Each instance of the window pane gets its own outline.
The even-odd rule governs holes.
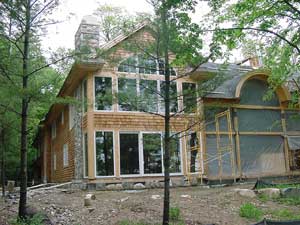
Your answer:
[[[181,164],[180,147],[180,140],[178,136],[176,135],[171,138],[170,149],[170,173],[180,173],[181,171]]]
[[[160,75],[164,75],[165,73],[165,65],[163,60],[159,60],[159,73]],[[171,67],[170,68],[170,75],[172,76],[176,76],[176,74],[175,70]]]
[[[120,154],[121,174],[138,174],[140,173],[139,168],[139,157],[138,138],[138,134],[134,134],[122,133],[124,134],[120,134]]]
[[[114,175],[114,165],[113,144],[113,132],[96,132],[96,170],[97,176],[109,176]]]
[[[125,60],[119,65],[118,70],[120,72],[136,73],[137,71],[136,72],[137,62],[136,57],[131,57]]]
[[[187,113],[191,113],[196,111],[197,102],[196,85],[197,84],[191,83],[184,83],[182,84],[183,92],[183,98],[184,112]]]
[[[140,57],[139,60],[139,73],[150,74],[156,74],[157,68],[156,69],[157,64],[155,60],[153,59],[147,59]]]
[[[159,134],[143,134],[143,144],[144,164],[144,173],[147,174],[158,173],[162,173],[162,166],[161,139],[161,135]]]
[[[87,82],[85,79],[83,82],[83,99],[82,97],[83,101],[83,108],[84,112],[87,112]]]
[[[88,137],[86,132],[84,135],[84,176],[88,176]]]
[[[119,110],[122,111],[137,111],[137,94],[136,81],[135,79],[131,79],[119,78],[118,81],[118,98]]]
[[[153,80],[140,80],[140,89],[139,106],[142,110],[140,111],[153,112],[157,112],[158,110],[158,105],[157,86],[157,81]]]
[[[176,82],[171,82],[170,85],[170,112],[177,112],[178,108],[177,101],[177,91]],[[165,81],[161,81],[160,86],[160,92],[162,96],[165,96]],[[164,99],[161,98],[160,103],[161,103],[161,107],[160,108],[161,112],[164,112],[165,110],[165,104]]]
[[[112,108],[112,79],[108,77],[95,77],[95,109],[98,110],[111,110]]]

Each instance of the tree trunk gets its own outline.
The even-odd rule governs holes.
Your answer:
[[[28,108],[28,98],[25,94],[22,97],[22,102],[21,125],[21,144],[20,175],[20,190],[19,213],[19,218],[26,218],[26,212],[27,190],[27,130]],[[23,85],[22,87],[24,91],[28,88],[28,83],[29,51],[30,27],[30,21],[31,13],[30,15],[31,5],[31,0],[27,0],[26,11],[26,22],[25,26],[23,52],[24,53],[23,60],[23,75],[22,77]]]
[[[168,29],[166,21],[166,9],[163,1],[161,12],[163,43],[163,49],[165,65],[165,97],[164,95],[165,111],[164,119],[165,125],[164,148],[164,199],[163,220],[163,225],[169,225],[169,219],[170,197],[170,82],[169,59],[168,50],[169,38]]]
[[[4,199],[5,195],[5,159],[4,161],[5,153],[5,143],[4,143],[5,138],[4,134],[5,136],[4,128],[2,128],[1,131],[0,136],[1,134],[1,142],[2,146],[1,151],[1,178],[2,192],[2,196]]]

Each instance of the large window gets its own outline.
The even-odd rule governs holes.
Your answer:
[[[112,101],[113,97],[112,92],[112,78],[108,77],[95,77],[95,109],[98,110],[112,110]]]
[[[87,82],[85,79],[83,82],[83,95],[82,102],[83,106],[81,107],[83,107],[83,111],[84,113],[87,112],[88,103],[87,94]]]
[[[114,174],[114,164],[113,143],[113,132],[109,132],[97,131],[96,134],[96,176],[113,176]]]
[[[65,167],[69,166],[69,155],[68,144],[64,144],[63,147],[63,166]]]
[[[136,79],[131,79],[119,78],[118,81],[118,100],[119,110],[122,111],[137,111],[137,88]]]
[[[162,173],[162,147],[161,134],[157,133],[144,133],[143,136],[143,146],[144,166],[144,172],[145,174],[149,174]]]
[[[196,84],[194,83],[182,83],[183,101],[184,112],[187,113],[192,113],[196,111],[197,105],[197,101]]]
[[[135,174],[139,174],[140,173],[139,162],[139,137],[138,133],[120,133],[120,153],[121,171],[121,175]]]

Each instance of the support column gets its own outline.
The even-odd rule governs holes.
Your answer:
[[[285,118],[285,112],[282,108],[281,113],[281,118],[282,128],[284,136],[283,135],[284,141],[284,150],[285,162],[286,172],[289,172],[290,170],[289,155],[289,151],[287,139],[286,121]]]
[[[95,139],[94,128],[94,98],[93,94],[94,86],[94,78],[93,74],[89,74],[87,77],[87,100],[88,104],[87,111],[87,125],[88,145],[88,178],[91,180],[95,179],[95,148],[95,142],[94,137]]]
[[[234,115],[234,125],[235,135],[236,133],[235,138],[236,153],[237,159],[237,163],[239,176],[241,179],[242,175],[241,160],[240,149],[240,140],[239,129],[237,113],[237,109],[235,108],[233,109]]]

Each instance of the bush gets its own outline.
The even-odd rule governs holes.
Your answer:
[[[251,203],[244,203],[240,208],[239,214],[242,218],[243,217],[250,219],[260,220],[262,218],[263,214],[262,210],[258,209],[256,206]]]

